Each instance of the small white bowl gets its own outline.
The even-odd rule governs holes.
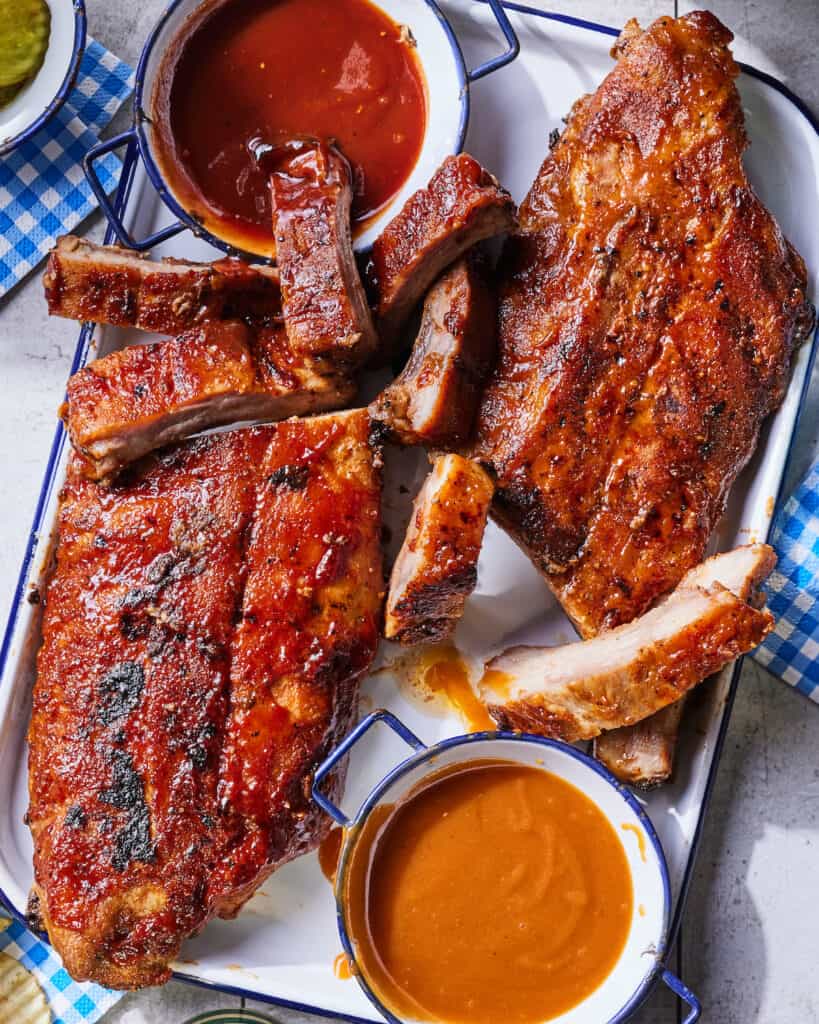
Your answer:
[[[33,80],[27,84],[8,106],[0,109],[0,156],[8,154],[42,127],[60,107],[73,87],[85,48],[86,38],[86,21],[84,0],[47,0],[51,15],[50,37],[43,64]]]
[[[506,760],[550,772],[580,789],[606,817],[622,844],[632,878],[634,911],[630,931],[620,958],[605,981],[582,1002],[548,1024],[618,1024],[633,1013],[659,977],[687,1004],[690,1010],[684,1024],[694,1024],[701,1012],[695,996],[665,968],[670,910],[670,888],[666,863],[660,842],[646,814],[629,790],[593,759],[564,743],[524,734],[483,732],[449,739],[428,748],[391,713],[381,710],[369,715],[326,760],[315,774],[313,797],[345,830],[335,888],[339,934],[346,954],[355,965],[355,976],[368,998],[390,1024],[418,1024],[395,1016],[377,997],[355,959],[355,952],[347,932],[347,916],[343,898],[347,871],[363,824],[376,806],[397,803],[432,772],[479,759]],[[416,751],[387,775],[372,791],[351,820],[321,793],[321,783],[355,743],[377,722],[385,723]]]

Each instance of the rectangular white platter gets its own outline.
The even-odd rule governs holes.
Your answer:
[[[211,922],[199,937],[185,944],[177,969],[179,977],[315,1012],[367,1021],[379,1020],[355,983],[334,978],[333,960],[340,949],[331,890],[313,854],[285,867],[269,880],[234,922]],[[579,96],[595,89],[612,65],[609,51],[613,38],[605,29],[509,5],[522,50],[514,64],[473,85],[467,148],[511,190],[516,200],[522,199],[546,153],[548,137]],[[61,430],[57,434],[0,659],[0,777],[6,781],[0,813],[0,896],[21,916],[31,881],[31,840],[23,819],[27,803],[25,741],[34,658],[39,641],[39,608],[26,600],[30,586],[40,583],[51,552],[57,495],[64,473],[67,450]],[[819,138],[809,118],[779,85],[752,73],[742,73],[740,85],[752,145],[746,158],[751,180],[811,269],[811,295],[819,296]],[[641,798],[661,837],[669,863],[677,927],[738,672],[729,669],[700,689],[687,710],[674,782]],[[573,638],[573,631],[532,566],[500,531],[490,526],[479,568],[479,584],[457,633],[456,644],[468,658],[480,659],[513,642],[561,643]],[[764,430],[757,455],[734,488],[728,512],[714,539],[714,550],[767,537],[813,355],[809,344],[796,355],[791,385],[783,406]],[[415,699],[388,671],[380,671],[364,684],[364,709],[387,706],[428,744],[465,731],[459,716]],[[357,807],[374,783],[408,753],[387,730],[374,730],[353,754],[344,806],[348,812]],[[485,5],[468,0],[442,2],[471,66],[499,52],[498,29]],[[172,221],[139,167],[135,170],[125,220],[136,237],[142,237]],[[423,468],[418,458],[391,455],[385,499],[387,521],[395,527],[409,498],[398,493],[398,482],[415,492]],[[106,328],[80,339],[74,367],[136,339],[135,333]],[[206,244],[185,233],[158,247],[153,254],[206,260],[219,255]],[[381,665],[398,653],[384,644]]]

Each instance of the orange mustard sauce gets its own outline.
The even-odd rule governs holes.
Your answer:
[[[382,1001],[398,1015],[455,1024],[531,1024],[559,1016],[588,997],[608,976],[623,950],[633,915],[633,890],[629,868],[618,836],[597,807],[575,787],[540,769],[499,761],[477,761],[435,774],[397,806],[382,806],[372,813],[355,848],[345,886],[346,922],[356,953],[356,963]]]
[[[458,651],[449,645],[430,649],[425,655],[422,665],[421,686],[434,697],[441,699],[459,713],[468,731],[473,732],[496,729],[497,727],[484,706],[473,691],[466,666]]]
[[[334,976],[339,980],[348,980],[353,977],[353,970],[351,962],[345,953],[341,952],[335,958],[333,966]]]
[[[646,854],[646,847],[644,835],[641,830],[631,823],[624,823],[620,826],[623,830],[633,833],[636,837],[640,856],[642,861],[645,863],[647,859]]]
[[[260,252],[269,252],[272,244],[271,207],[266,170],[255,162],[250,151],[255,140],[273,144],[303,136],[335,141],[352,166],[354,178],[353,223],[363,223],[391,200],[409,176],[419,156],[426,125],[426,87],[411,36],[367,0],[215,0],[188,22],[167,52],[153,97],[152,106],[162,170],[186,208],[227,241]]]

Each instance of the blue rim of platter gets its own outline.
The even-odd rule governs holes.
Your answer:
[[[37,119],[15,136],[0,144],[0,157],[7,155],[37,132],[62,106],[74,85],[85,50],[87,33],[87,24],[84,0],[73,0],[74,16],[74,36],[72,56],[68,69],[57,93]]]
[[[425,745],[392,713],[375,712],[363,720],[344,744],[344,753],[352,747],[356,739],[378,720],[386,721],[409,745],[416,746],[416,751],[389,771],[372,789],[352,818],[345,825],[352,833],[357,831],[391,786],[412,770],[451,749],[483,741],[508,740],[552,749],[577,761],[593,771],[609,785],[636,815],[652,844],[662,880],[663,894],[662,929],[654,963],[625,1004],[608,1020],[607,1024],[620,1024],[642,1003],[664,970],[668,948],[671,890],[666,859],[659,837],[645,810],[627,787],[618,781],[608,769],[589,755],[569,745],[553,739],[528,734],[505,731],[485,731],[447,738],[431,746]],[[347,931],[340,895],[340,884],[334,887],[337,926],[345,954],[355,963],[356,957]],[[403,1024],[400,1018],[394,1016],[373,991],[362,974],[356,974],[356,980],[372,1004],[390,1024]],[[342,880],[353,844],[345,842],[337,877]],[[331,755],[323,764],[335,763],[338,758]],[[325,813],[333,813],[319,801]],[[317,771],[316,786],[321,781]]]
[[[180,222],[179,230],[187,229],[216,248],[233,255],[245,257],[257,262],[265,258],[257,254],[247,252],[218,238],[180,204],[171,191],[153,157],[145,126],[149,121],[144,102],[145,74],[159,36],[169,20],[184,0],[171,0],[150,33],[143,48],[136,71],[134,101],[134,122],[132,130],[137,140],[140,155],[150,182],[162,201]],[[462,152],[470,115],[470,78],[462,50],[452,27],[434,0],[422,0],[436,17],[448,40],[456,66],[460,100],[460,113],[454,153]]]
[[[18,578],[0,652],[0,676],[5,670],[14,633],[42,527],[44,515],[55,486],[55,471],[65,443],[65,431],[61,420],[57,425]],[[729,725],[743,660],[739,659],[734,667],[707,777],[700,810],[668,935],[667,949],[672,949],[677,938],[689,891],[704,826]],[[173,977],[197,987],[229,994],[322,1017],[345,1021],[351,1024],[373,1024],[373,1019],[331,1011],[305,1003],[275,997],[237,986],[213,983],[176,970]],[[819,324],[811,340],[807,366],[774,506],[779,508],[793,458],[794,440],[799,432],[812,373],[819,349]],[[599,34],[617,37],[619,29],[571,16],[547,12],[504,0],[504,9],[544,20],[566,24]],[[819,120],[802,99],[778,79],[749,65],[740,64],[743,72],[765,83],[792,103],[819,136]],[[115,203],[117,212],[122,213],[127,203],[136,164],[136,144],[132,141],[127,148]],[[86,324],[81,329],[70,373],[74,373],[86,361],[94,326]],[[0,887],[0,900],[16,920],[28,928],[25,914],[12,903]],[[108,245],[116,239],[109,225],[104,240]],[[764,540],[770,541],[773,519]],[[38,937],[47,942],[47,936],[38,932]]]

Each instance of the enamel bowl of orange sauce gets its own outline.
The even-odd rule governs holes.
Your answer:
[[[670,892],[665,858],[655,831],[636,799],[595,761],[571,746],[534,736],[486,732],[457,737],[428,748],[389,712],[379,710],[365,719],[316,772],[313,797],[344,829],[335,881],[338,927],[349,970],[379,1011],[390,1024],[543,1024],[615,1024],[631,1015],[660,977],[689,1005],[685,1024],[698,1020],[700,1007],[692,993],[665,968]],[[390,727],[415,750],[375,787],[351,819],[322,795],[322,781],[366,731],[379,721]]]
[[[506,50],[473,70],[468,69],[452,26],[432,0],[172,0],[145,44],[136,74],[134,129],[99,146],[89,157],[90,179],[95,185],[94,162],[111,149],[135,141],[151,182],[179,222],[148,239],[131,237],[101,188],[94,188],[120,242],[143,250],[187,227],[226,252],[271,258],[275,256],[267,176],[253,156],[258,147],[306,136],[334,140],[349,161],[353,177],[352,223],[355,249],[366,249],[409,196],[425,185],[445,157],[461,150],[469,120],[469,84],[511,61],[518,53],[517,39],[499,0],[488,0],[500,27],[498,47]]]

